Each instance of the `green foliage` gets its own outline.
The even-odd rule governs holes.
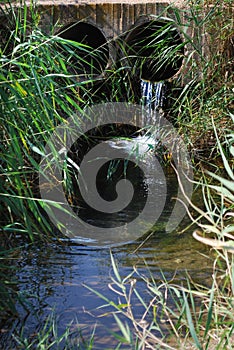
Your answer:
[[[60,350],[74,350],[76,349],[89,350],[93,349],[93,341],[95,328],[93,332],[91,331],[90,339],[87,341],[84,339],[78,323],[75,325],[71,324],[67,326],[65,331],[61,335],[59,332],[59,327],[58,325],[59,321],[52,312],[47,318],[44,323],[40,330],[29,339],[25,336],[23,327],[19,333],[13,335],[14,343],[17,347],[17,349],[28,350],[34,349],[43,350],[55,349]]]
[[[26,234],[31,241],[37,238],[42,238],[45,233],[48,240],[51,233],[51,226],[46,217],[42,215],[38,189],[37,179],[40,159],[43,154],[43,148],[48,138],[56,126],[61,123],[73,113],[81,108],[82,98],[78,90],[86,92],[85,82],[79,82],[74,74],[69,73],[69,59],[59,51],[59,47],[65,45],[67,51],[77,49],[77,43],[68,42],[56,36],[45,36],[32,24],[26,27],[26,6],[22,9],[23,15],[19,10],[16,19],[17,26],[13,27],[12,35],[15,42],[13,50],[7,55],[3,49],[0,59],[0,75],[1,79],[0,88],[1,140],[0,152],[1,164],[1,206],[4,218],[2,224],[4,230],[19,233],[19,229]]]
[[[116,263],[112,255],[114,277],[110,288],[119,295],[119,301],[115,302],[99,295],[106,303],[114,308],[115,318],[121,332],[115,335],[120,342],[135,349],[172,349],[179,344],[179,349],[188,344],[189,349],[230,349],[229,344],[233,338],[233,304],[234,280],[233,247],[234,235],[233,210],[234,206],[233,167],[234,146],[233,125],[234,120],[233,73],[233,18],[232,1],[221,2],[201,1],[190,1],[184,10],[170,7],[166,10],[173,14],[176,24],[184,39],[179,48],[188,48],[189,55],[185,54],[181,72],[172,80],[168,98],[169,104],[167,114],[179,129],[195,158],[205,160],[210,157],[220,157],[224,174],[217,169],[206,174],[200,183],[203,189],[204,212],[190,203],[200,216],[201,220],[193,219],[203,232],[195,232],[194,237],[216,249],[218,254],[214,266],[214,282],[211,290],[188,283],[188,288],[170,285],[163,279],[161,286],[141,276],[152,296],[152,301],[148,306],[144,297],[137,291],[134,273],[139,274],[136,270],[123,279],[120,275]],[[83,44],[64,39],[53,34],[45,35],[38,28],[40,17],[34,2],[28,8],[22,0],[21,7],[14,9],[11,1],[0,1],[9,6],[3,7],[1,18],[0,77],[0,179],[1,243],[3,247],[1,259],[0,311],[6,310],[12,314],[16,312],[14,305],[15,292],[13,287],[4,275],[5,259],[9,252],[8,247],[14,245],[14,237],[33,242],[38,239],[49,240],[55,233],[45,213],[46,203],[41,202],[38,186],[39,161],[44,154],[44,146],[56,127],[74,113],[87,105],[108,100],[138,103],[141,97],[136,87],[139,82],[138,72],[135,59],[134,68],[129,65],[135,54],[120,41],[118,43],[123,58],[105,72],[105,82],[100,78],[94,81],[92,74],[81,80],[73,66],[74,59],[92,67],[92,63],[85,58],[90,52],[90,48]],[[70,329],[59,337],[53,322],[50,318],[35,340],[26,339],[23,333],[14,337],[21,349],[60,347],[60,343],[68,340]],[[133,294],[144,308],[142,319],[136,319],[131,303]],[[172,345],[169,345],[159,320],[168,319],[169,329],[173,336]],[[172,64],[178,47],[174,47],[167,52],[168,63]],[[167,292],[173,298],[176,310],[167,305]],[[151,41],[153,47],[163,32],[159,32]],[[196,307],[196,297],[200,300],[203,307],[199,312]],[[86,347],[90,350],[93,346],[93,334]],[[159,68],[165,57],[161,56],[157,61]],[[220,272],[221,260],[225,265],[225,269]],[[162,29],[166,33],[169,27],[167,23]],[[72,348],[70,343],[63,348]],[[146,61],[141,63],[141,71]],[[155,336],[155,330],[159,333],[159,337]],[[155,62],[154,56],[151,63]]]
[[[207,2],[188,2],[189,8],[182,11],[176,11],[176,18],[185,41],[185,46],[188,50],[181,72],[183,74],[178,76],[178,80],[182,77],[180,92],[176,87],[172,90],[171,99],[171,107],[168,115],[173,119],[186,140],[192,152],[197,159],[207,160],[210,156],[213,160],[215,156],[216,142],[212,122],[213,117],[221,141],[225,138],[226,130],[230,124],[230,116],[229,112],[234,110],[233,83],[233,45],[232,41],[233,35],[233,9],[230,5],[218,2],[214,2],[212,7]]]
[[[140,95],[136,88],[139,83],[136,71],[129,66],[132,58],[131,48],[127,47],[120,41],[122,58],[105,73],[106,81],[94,80],[91,72],[86,79],[80,80],[74,67],[74,61],[82,62],[92,70],[92,60],[88,62],[85,55],[90,55],[90,48],[86,45],[62,38],[53,34],[45,35],[38,28],[39,14],[34,2],[28,8],[23,2],[21,7],[14,9],[9,1],[4,16],[9,19],[5,25],[9,33],[1,47],[0,64],[0,89],[1,139],[0,154],[2,175],[0,180],[1,194],[2,225],[4,230],[23,233],[31,240],[42,238],[49,239],[53,230],[45,215],[41,215],[41,209],[47,205],[39,200],[38,180],[39,162],[44,153],[43,148],[56,126],[63,122],[76,111],[82,110],[85,105],[108,100],[139,102]],[[231,74],[227,74],[229,61],[225,63],[221,54],[212,56],[211,44],[202,33],[207,31],[218,39],[215,21],[221,12],[226,13],[226,7],[216,4],[212,9],[201,7],[198,3],[185,10],[171,9],[174,13],[178,29],[184,37],[184,42],[175,48],[179,52],[184,46],[190,48],[191,55],[184,57],[182,72],[174,81],[176,85],[184,84],[179,96],[172,88],[169,118],[176,118],[176,124],[190,148],[195,150],[197,158],[206,149],[211,155],[215,147],[211,115],[222,138],[225,134],[225,121],[228,117],[227,111],[232,102]],[[174,21],[170,21],[157,31],[150,41],[153,48],[158,44],[168,46]],[[231,18],[225,16],[225,26],[219,35],[231,36]],[[198,146],[199,140],[209,143]],[[204,46],[211,56],[205,56]],[[224,70],[226,75],[225,85],[223,84]],[[171,60],[175,55],[174,51],[169,56]],[[184,25],[184,15],[187,19]],[[179,81],[182,75],[184,81]],[[219,68],[213,71],[214,66]]]

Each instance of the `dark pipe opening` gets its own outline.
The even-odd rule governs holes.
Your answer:
[[[58,34],[61,38],[73,41],[82,45],[75,48],[73,46],[74,53],[73,57],[70,57],[70,53],[68,53],[69,61],[76,73],[81,75],[92,74],[101,74],[105,69],[107,65],[109,57],[109,50],[106,38],[100,30],[95,26],[88,23],[82,22],[77,23],[71,23],[63,28]],[[84,45],[88,47],[82,46]]]
[[[182,65],[184,52],[184,45],[177,29],[170,20],[149,20],[133,28],[127,35],[125,39],[125,45],[126,54],[132,67],[138,71],[142,79],[156,82],[159,81],[168,79],[175,75],[178,72]]]

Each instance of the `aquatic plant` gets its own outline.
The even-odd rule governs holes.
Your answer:
[[[24,330],[24,326],[19,332],[15,332],[12,337],[12,342],[11,346],[18,349],[27,350],[33,349],[44,350],[54,349],[61,350],[61,349],[68,350],[73,350],[78,349],[89,350],[94,349],[93,345],[93,341],[95,330],[90,330],[90,337],[87,341],[83,336],[77,320],[75,326],[72,323],[67,326],[65,331],[61,335],[59,329],[59,321],[56,317],[52,311],[51,313],[46,319],[44,323],[37,333],[32,335],[30,338],[26,336]]]
[[[167,116],[172,118],[186,140],[189,147],[195,158],[205,161],[210,158],[215,159],[216,139],[214,134],[212,118],[214,120],[220,139],[225,138],[226,129],[230,127],[230,122],[229,111],[233,112],[233,57],[232,53],[233,49],[233,25],[232,21],[233,13],[233,8],[230,2],[226,1],[221,3],[214,1],[198,1],[194,2],[188,2],[188,8],[183,11],[174,10],[180,28],[186,43],[185,45],[189,50],[185,55],[182,69],[183,75],[177,77],[179,80],[172,83],[172,92],[170,96],[170,109]],[[182,22],[185,17],[187,23]],[[183,76],[183,80],[179,79]],[[179,88],[179,81],[181,84]]]
[[[65,45],[67,51],[79,48],[78,44],[68,42],[57,36],[46,36],[37,29],[37,13],[33,11],[31,16],[33,20],[29,25],[27,21],[27,9],[26,4],[23,9],[11,10],[12,17],[9,25],[13,25],[9,42],[14,39],[14,48],[9,54],[3,50],[1,56],[1,83],[0,87],[1,93],[1,174],[1,202],[3,215],[1,216],[3,231],[11,234],[11,241],[14,233],[23,235],[32,240],[36,238],[43,238],[43,233],[51,232],[45,236],[48,240],[52,233],[51,226],[41,211],[43,205],[40,201],[38,189],[38,175],[40,158],[43,154],[43,148],[48,137],[55,127],[73,113],[75,109],[79,110],[82,102],[81,91],[86,92],[86,82],[79,82],[74,74],[69,74],[69,59],[58,50],[58,46]],[[81,50],[89,50],[82,46]]]
[[[205,173],[202,184],[206,212],[192,205],[201,217],[192,220],[201,227],[202,233],[195,232],[194,237],[219,249],[214,264],[214,278],[212,287],[198,286],[188,279],[188,286],[173,285],[163,279],[161,285],[156,285],[153,281],[141,276],[152,295],[152,301],[148,306],[137,291],[133,274],[122,279],[117,270],[116,264],[113,258],[114,277],[112,286],[123,299],[120,303],[104,300],[116,309],[115,317],[121,332],[120,342],[134,345],[136,349],[153,348],[172,348],[178,344],[182,348],[228,348],[233,336],[233,257],[229,255],[232,251],[233,229],[233,164],[229,159],[233,154],[233,137],[232,132],[233,88],[232,54],[233,26],[231,1],[217,2],[210,7],[210,1],[188,2],[188,7],[183,10],[170,7],[165,10],[174,13],[175,23],[184,37],[184,42],[179,44],[179,49],[190,47],[191,54],[183,59],[183,75],[179,74],[168,85],[168,116],[175,124],[196,158],[205,161],[209,158],[221,156],[226,173],[226,178],[216,173],[219,168],[212,164],[212,173]],[[11,1],[4,1],[8,6],[3,9],[0,32],[4,34],[0,52],[0,127],[1,141],[0,146],[1,244],[4,248],[3,252],[4,260],[9,253],[9,247],[17,246],[22,241],[50,240],[53,235],[58,236],[45,213],[48,208],[45,202],[41,201],[38,189],[38,175],[40,158],[44,155],[44,146],[54,129],[76,111],[82,110],[85,105],[105,101],[127,101],[138,103],[141,97],[139,72],[136,61],[133,70],[129,63],[135,54],[122,45],[123,59],[107,69],[106,80],[94,81],[92,76],[80,81],[71,67],[73,60],[85,59],[85,53],[90,54],[89,46],[59,37],[52,32],[46,35],[38,29],[39,16],[34,1],[27,7],[23,1],[18,9],[13,8]],[[0,294],[10,298],[1,299],[1,308],[14,314],[14,290],[10,288],[6,277],[2,273],[1,280],[3,281]],[[145,312],[140,320],[135,320],[130,301],[133,293],[144,306]],[[164,333],[160,329],[158,317],[167,320],[168,325],[174,336],[175,345],[168,345]],[[46,324],[50,328],[45,328],[39,335],[38,342],[47,346],[52,328]],[[37,340],[32,343],[22,335],[17,340],[22,349],[37,344]],[[166,303],[169,292],[177,307],[177,313]],[[119,317],[120,313],[132,323],[134,330]],[[169,63],[173,64],[174,47],[169,56]],[[197,298],[203,306],[199,312],[196,307]],[[60,339],[54,339],[54,344],[58,345]],[[154,335],[155,330],[159,331],[160,337]],[[140,72],[143,71],[144,62],[140,66]],[[4,272],[5,262],[0,267]],[[211,183],[211,178],[219,183]],[[164,30],[169,29],[166,23]],[[149,313],[151,318],[148,323]]]
[[[232,158],[233,154],[233,134],[227,131],[225,140],[221,142],[213,119],[212,118],[214,132],[217,142],[217,152],[220,156],[222,162],[216,169],[216,173],[206,170],[199,184],[202,188],[203,198],[205,208],[199,208],[187,198],[191,208],[188,212],[191,219],[198,227],[193,234],[194,238],[211,247],[214,252],[214,265],[212,278],[213,282],[211,287],[207,289],[202,285],[194,285],[192,290],[190,282],[187,291],[190,299],[194,303],[195,298],[201,301],[202,307],[198,317],[196,310],[188,305],[184,296],[189,331],[198,349],[232,349],[234,339],[233,316],[234,272],[234,223],[233,219],[234,199],[233,193],[234,191],[234,166]],[[196,212],[199,216],[195,218],[190,211]],[[234,117],[230,112],[229,117],[234,123]],[[219,166],[223,163],[223,167]]]
[[[84,106],[107,100],[115,102],[121,101],[136,102],[139,97],[135,92],[135,82],[126,72],[126,67],[122,66],[107,70],[105,81],[92,75],[92,60],[90,60],[90,49],[88,45],[63,38],[61,34],[55,35],[53,28],[50,35],[42,33],[38,27],[39,17],[36,6],[36,2],[32,2],[29,8],[23,1],[19,7],[13,7],[10,1],[4,9],[2,15],[5,33],[4,40],[1,46],[1,67],[0,71],[1,79],[0,89],[1,93],[1,155],[2,163],[1,191],[2,229],[6,233],[5,238],[10,237],[11,244],[15,235],[34,241],[36,239],[50,239],[53,234],[58,234],[54,229],[45,212],[49,210],[47,203],[41,200],[38,185],[38,174],[41,170],[39,166],[40,160],[44,155],[44,147],[55,128],[75,112],[82,111]],[[79,79],[74,65],[74,61],[83,63],[86,69],[90,67],[89,73],[85,78]],[[72,183],[69,176],[69,167],[64,167],[68,197],[71,190]],[[99,51],[94,51],[95,60]],[[51,149],[56,159],[56,151]],[[61,206],[56,201],[53,206]],[[140,91],[140,79],[138,85]]]

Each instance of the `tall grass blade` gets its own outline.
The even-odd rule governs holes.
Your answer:
[[[110,255],[111,257],[111,261],[114,274],[117,279],[117,280],[120,284],[122,281],[121,277],[118,270],[115,260],[112,253]]]
[[[231,168],[223,150],[217,131],[213,118],[212,119],[212,123],[216,138],[217,143],[222,159],[225,169],[228,175],[233,182],[234,179],[234,174]]]
[[[214,282],[211,289],[209,304],[208,307],[208,311],[206,324],[205,328],[204,337],[203,336],[204,340],[207,335],[210,329],[211,324],[213,316],[213,308],[214,294],[215,290],[214,286]]]
[[[123,323],[120,319],[115,313],[114,316],[114,317],[118,325],[120,330],[122,333],[124,338],[123,339],[125,343],[129,343],[130,345],[131,341],[131,333],[129,327],[126,323],[124,325]]]
[[[188,322],[189,330],[192,337],[196,345],[197,349],[202,350],[202,347],[198,339],[195,329],[194,324],[192,318],[192,317],[188,303],[187,298],[184,291],[182,291],[183,295],[183,300],[185,304],[185,309],[186,315]]]

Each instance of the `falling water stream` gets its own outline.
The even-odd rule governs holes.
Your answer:
[[[14,349],[11,341],[12,335],[17,336],[20,332],[33,341],[36,337],[39,330],[44,326],[46,317],[53,312],[58,322],[58,333],[62,335],[67,325],[71,324],[73,331],[79,326],[85,339],[89,339],[96,326],[93,349],[115,349],[116,341],[109,331],[119,331],[114,319],[110,314],[105,317],[98,317],[104,313],[108,313],[111,309],[96,309],[106,303],[85,287],[84,285],[91,287],[110,300],[117,301],[118,297],[108,286],[113,275],[109,248],[94,248],[83,245],[73,241],[46,243],[37,247],[29,247],[12,255],[11,263],[16,269],[11,272],[14,283],[14,288],[20,297],[20,301],[15,300],[15,305],[19,316],[2,320],[0,336],[0,349]],[[166,202],[163,212],[149,237],[144,236],[135,241],[112,248],[112,252],[118,264],[120,275],[125,276],[129,274],[134,266],[145,276],[152,275],[157,283],[162,279],[162,270],[165,278],[170,279],[174,276],[177,283],[183,283],[186,279],[186,270],[196,282],[208,283],[209,269],[209,261],[205,256],[208,252],[205,247],[193,239],[191,233],[193,228],[188,229],[185,233],[181,233],[185,227],[189,225],[189,220],[186,216],[180,226],[170,233],[166,233],[165,226],[174,205],[178,187],[177,179],[171,168],[165,168],[165,176],[167,184]],[[140,136],[132,140],[118,140],[109,142],[109,148],[121,148],[131,153],[135,146],[139,155],[147,154],[148,174],[147,181],[153,183],[157,188],[158,201],[160,201],[160,185],[154,177],[152,159],[154,155],[151,151],[155,141],[145,136]],[[162,108],[165,95],[165,82],[153,83],[142,80],[142,100],[146,108],[155,110]],[[143,182],[137,184],[141,179],[140,175],[134,175],[134,167],[128,172],[131,179],[136,182],[137,192],[134,205],[117,215],[110,216],[109,221],[115,226],[134,215],[134,211],[141,210],[141,206],[144,202],[147,189]],[[151,298],[144,282],[138,276],[136,287],[147,303]],[[93,223],[105,220],[105,216],[90,216],[89,208],[84,208],[83,215],[87,216]],[[143,311],[139,301],[133,299],[135,316],[139,319]],[[103,192],[107,199],[112,200],[112,194],[110,189]],[[74,345],[79,343],[78,338],[73,338]],[[105,183],[101,177],[101,187],[105,187]]]
[[[165,82],[161,81],[162,82],[155,82],[147,81],[142,79],[141,82],[142,102],[142,103],[147,109],[148,110],[158,110],[163,107],[165,98],[166,87]]]

